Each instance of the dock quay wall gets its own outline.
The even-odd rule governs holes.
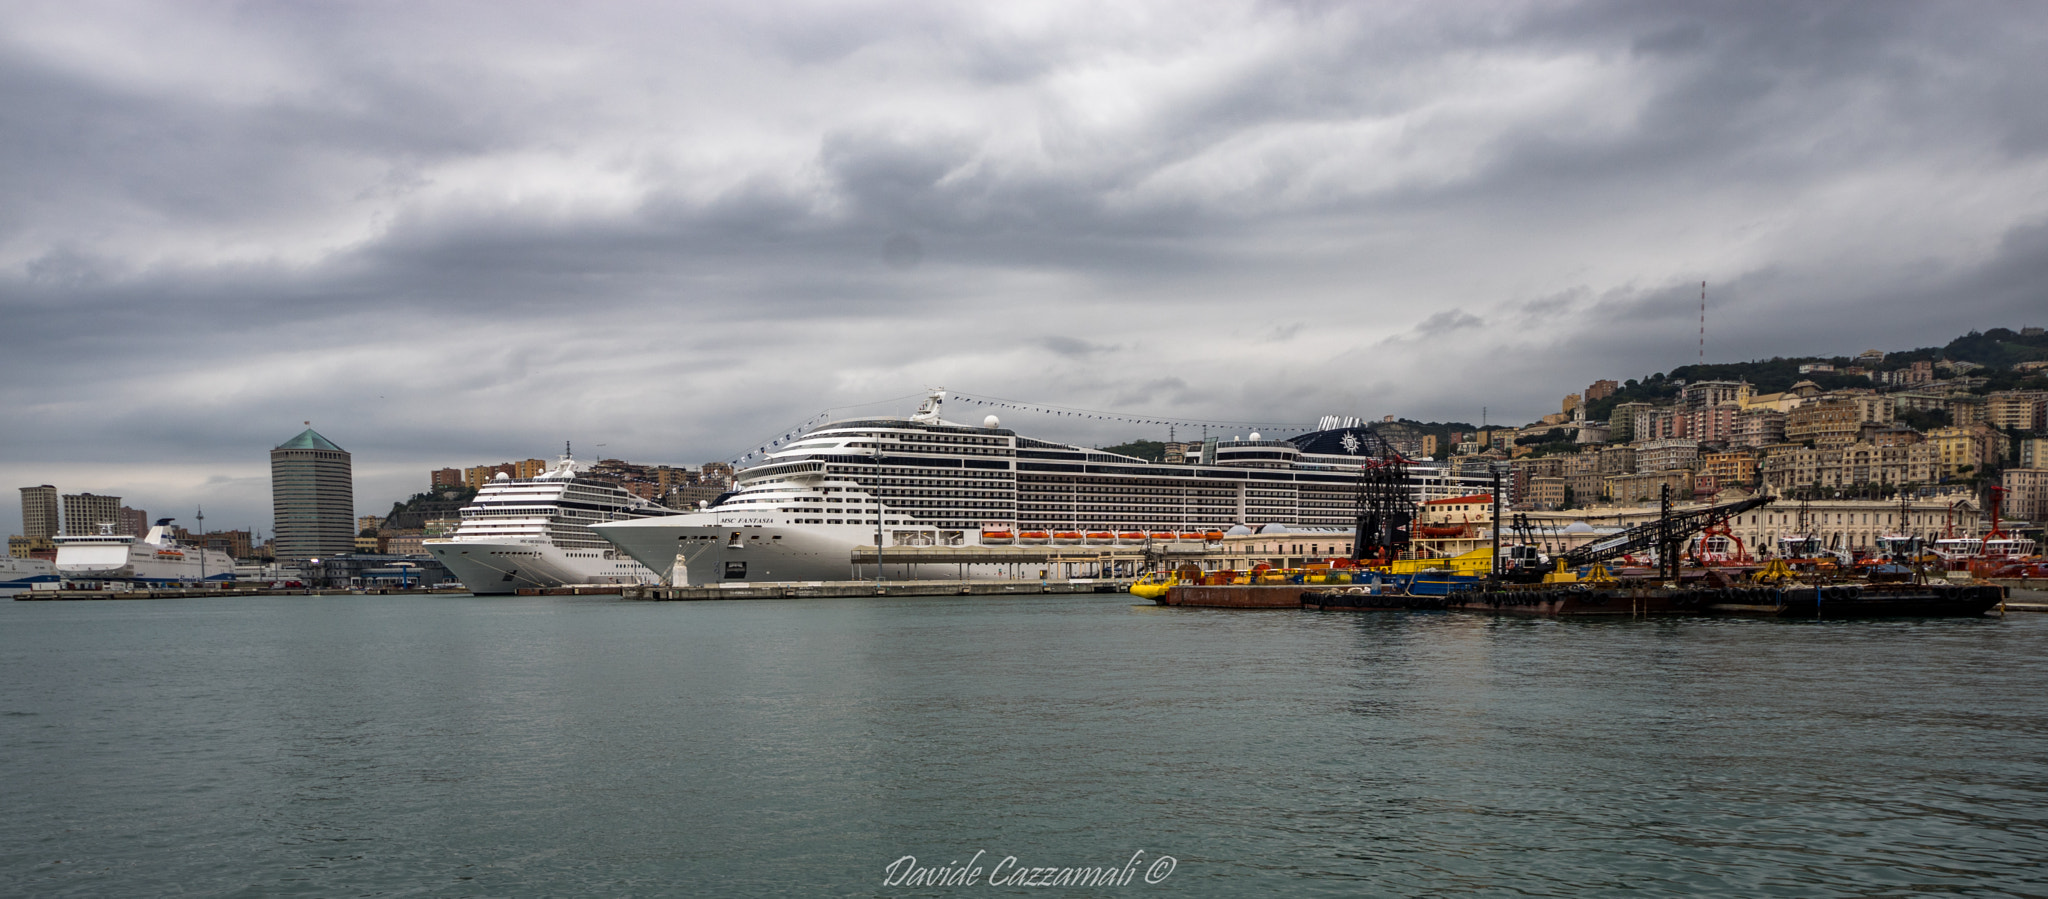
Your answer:
[[[748,584],[741,586],[655,587],[627,587],[621,595],[626,600],[655,601],[697,601],[895,596],[982,596],[1048,594],[1123,593],[1128,589],[1129,580],[1106,579],[1081,581],[869,581]]]
[[[44,590],[24,591],[11,597],[16,601],[154,600],[161,599],[224,597],[363,595],[423,595],[468,593],[465,589],[445,588],[422,589],[372,588],[339,589],[335,588],[280,588],[262,587],[245,589],[157,588],[144,588],[125,590]]]

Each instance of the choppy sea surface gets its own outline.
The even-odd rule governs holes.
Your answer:
[[[1127,596],[1060,596],[640,604],[605,598],[303,597],[0,605],[0,894],[23,896],[196,895],[243,896],[875,895],[1046,894],[1015,879],[1055,879],[1060,868],[1116,869],[1120,885],[1050,889],[1063,894],[1419,896],[2045,896],[2048,881],[2048,616],[1859,622],[1514,620],[1463,615],[1205,611],[1134,606]],[[965,868],[974,882],[942,887],[890,882],[913,868]]]

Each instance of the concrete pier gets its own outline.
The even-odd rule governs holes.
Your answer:
[[[141,588],[129,590],[25,590],[11,597],[16,601],[74,601],[141,600],[220,597],[359,595],[418,595],[467,593],[465,589],[455,588],[409,589],[387,588],[283,588],[260,587],[243,589],[159,588]]]

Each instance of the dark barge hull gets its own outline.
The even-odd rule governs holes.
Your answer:
[[[1442,611],[1448,607],[1449,600],[1447,596],[1352,593],[1338,591],[1309,591],[1301,594],[1300,605],[1303,609],[1323,611]]]
[[[1625,587],[1579,585],[1501,586],[1456,592],[1448,596],[1409,595],[1309,589],[1296,585],[1175,586],[1154,601],[1161,605],[1216,608],[1410,612],[1451,610],[1510,615],[1569,617],[1635,617],[1655,615],[1733,615],[1803,619],[1899,617],[1973,617],[1983,615],[2005,600],[2008,588],[1997,585],[1937,585],[1881,584],[1781,588],[1756,586],[1716,588]]]
[[[1814,588],[1800,587],[1780,591],[1749,587],[1708,607],[1714,613],[1767,617],[1821,619],[1887,617],[1980,617],[2007,599],[2007,588],[1996,585],[1919,585],[1887,583]]]
[[[1789,618],[1967,617],[1981,616],[2004,600],[2006,589],[1993,585],[1939,585],[1875,584],[1820,587],[1637,588],[1545,587],[1469,591],[1452,596],[1449,608],[1486,613],[1547,616],[1738,615]]]
[[[1714,591],[1658,588],[1585,588],[1575,587],[1533,587],[1514,589],[1485,589],[1465,591],[1449,597],[1449,609],[1496,614],[1542,616],[1602,616],[1629,617],[1651,615],[1697,615],[1706,613]]]

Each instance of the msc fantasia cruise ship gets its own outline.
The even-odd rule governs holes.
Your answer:
[[[587,584],[657,584],[660,577],[590,532],[592,523],[670,515],[674,511],[647,501],[611,483],[579,475],[580,467],[566,451],[556,464],[533,478],[512,478],[502,472],[486,484],[461,512],[461,523],[451,537],[425,540],[423,546],[475,595],[511,594],[518,589]]]
[[[1362,427],[1329,428],[1286,440],[1234,439],[1206,443],[1200,464],[1167,464],[1020,436],[989,416],[980,428],[942,420],[943,391],[933,391],[912,417],[836,421],[807,432],[738,475],[734,491],[701,512],[596,525],[592,529],[656,571],[672,571],[675,585],[840,580],[852,575],[852,549],[874,545],[879,528],[888,546],[952,546],[1218,540],[1231,526],[1276,524],[1351,530],[1363,451],[1373,445]],[[1424,462],[1409,469],[1418,500],[1469,493],[1478,481],[1461,482]],[[1003,578],[1008,565],[905,565],[904,578]]]

